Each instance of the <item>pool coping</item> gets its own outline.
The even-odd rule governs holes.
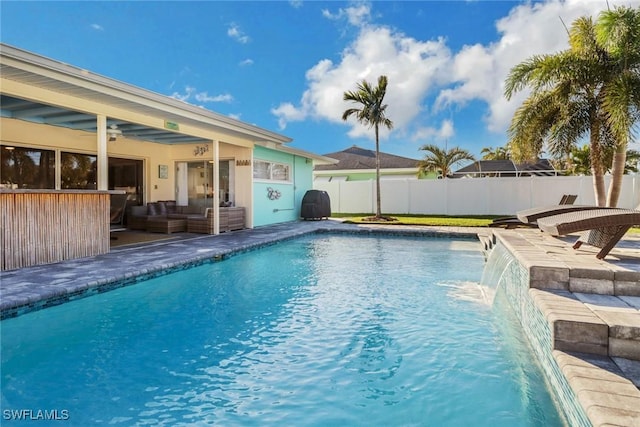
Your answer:
[[[307,234],[320,233],[382,234],[404,236],[444,238],[462,238],[477,239],[477,231],[465,229],[444,229],[406,227],[380,228],[346,224],[335,221],[303,221],[294,223],[286,223],[224,233],[216,236],[200,235],[177,241],[162,241],[113,250],[107,254],[0,272],[0,320],[16,317],[31,312],[98,294],[184,269],[212,262],[216,262],[234,255],[268,246]]]
[[[491,247],[491,242],[503,244],[529,275],[528,295],[545,318],[552,332],[552,356],[576,399],[593,426],[640,426],[640,321],[640,272],[628,269],[614,263],[595,259],[596,250],[574,251],[568,243],[535,230],[495,230],[483,241]]]
[[[347,224],[332,220],[328,221],[300,221],[231,232],[215,236],[199,236],[177,241],[172,240],[116,249],[107,254],[41,266],[0,272],[0,320],[97,294],[186,268],[221,260],[234,255],[312,233],[342,232],[358,234],[480,239],[480,243],[492,239],[493,229],[461,227],[389,226]],[[583,408],[594,426],[615,425],[640,425],[640,413],[633,410],[640,407],[640,391],[619,367],[627,359],[615,360],[603,355],[599,356],[568,351],[553,350],[553,356]],[[540,271],[532,276],[543,281],[551,278],[552,286],[570,289],[572,277],[583,279],[591,277],[596,281],[573,280],[576,286],[596,286],[601,279],[608,280],[608,268],[593,268],[591,261],[561,266],[568,271],[559,273],[549,263],[548,248],[541,250],[539,245],[550,244],[528,240],[528,249],[522,249],[523,238],[520,233],[511,233],[507,239],[519,260],[532,271]],[[606,285],[615,292],[615,277],[627,282],[636,280],[636,272],[624,273],[625,269],[615,268],[619,273],[613,272],[613,287]]]

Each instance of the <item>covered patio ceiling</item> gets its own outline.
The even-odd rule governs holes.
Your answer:
[[[291,138],[176,99],[137,87],[14,47],[0,43],[0,79],[3,83],[0,100],[0,116],[94,132],[97,128],[95,111],[43,98],[34,92],[24,93],[31,88],[39,88],[50,95],[56,93],[80,100],[85,99],[95,107],[96,103],[121,112],[119,118],[108,117],[107,128],[113,125],[126,137],[167,144],[201,143],[209,140],[200,132],[195,136],[176,128],[149,127],[149,122],[143,125],[127,119],[126,111],[161,119],[172,124],[217,133],[222,140],[227,136],[259,143],[263,142],[281,144],[291,142]]]
[[[211,142],[214,138],[219,142],[228,142],[245,146],[247,142],[312,159],[320,164],[336,163],[336,160],[287,146],[291,138],[245,122],[163,95],[137,87],[14,47],[0,43],[0,117],[15,119],[97,133],[99,104],[109,110],[118,112],[118,117],[106,117],[106,131],[108,135],[113,125],[117,131],[117,138],[127,138],[165,144],[202,144]],[[132,117],[140,115],[164,121],[164,127],[154,122],[139,123]],[[83,108],[83,100],[93,107]],[[42,92],[33,91],[35,87]]]
[[[0,98],[0,115],[4,117],[23,120],[38,123],[97,133],[97,123],[96,116],[63,108],[22,99],[2,94]],[[158,129],[107,117],[107,127],[111,128],[115,126],[119,133],[118,137],[129,138],[165,144],[201,143],[210,142],[205,139],[162,129]]]

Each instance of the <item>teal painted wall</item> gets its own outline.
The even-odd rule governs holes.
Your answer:
[[[290,174],[293,182],[263,181],[254,179],[253,188],[254,226],[266,225],[297,220],[300,218],[300,209],[302,199],[307,190],[312,189],[313,177],[313,164],[302,157],[257,146],[254,150],[254,160],[262,160],[282,163],[290,165]],[[272,200],[269,197],[269,189],[279,192],[280,198]]]

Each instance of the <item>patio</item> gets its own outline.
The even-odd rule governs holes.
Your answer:
[[[625,278],[626,289],[637,292],[640,284],[640,236],[628,234],[603,262],[595,258],[596,249],[583,246],[579,251],[571,250],[569,241],[553,238],[536,230],[500,230],[498,238],[507,245],[520,247],[519,261],[531,269],[554,277],[553,268],[566,269],[568,287],[572,277],[575,290],[551,291],[530,288],[530,294],[550,324],[576,321],[587,328],[606,329],[609,335],[618,333],[628,338],[622,350],[633,357],[610,357],[605,354],[588,354],[579,350],[582,343],[566,343],[569,347],[552,350],[552,357],[594,425],[636,425],[640,419],[640,339],[640,296],[627,296],[598,295],[609,277]],[[188,233],[163,234],[155,233],[138,233],[134,236],[122,235],[122,241],[115,241],[109,253],[93,257],[3,272],[0,288],[2,295],[0,310],[5,318],[127,285],[171,271],[221,259],[233,252],[249,250],[312,232],[386,233],[444,237],[461,236],[474,239],[478,234],[485,242],[494,230],[483,228],[443,227],[423,227],[344,224],[334,220],[324,221],[299,221],[231,232],[213,236]],[[620,352],[620,342],[613,340],[612,349]],[[570,336],[584,336],[575,328]]]

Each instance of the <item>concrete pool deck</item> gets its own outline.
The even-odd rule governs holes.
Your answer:
[[[318,231],[370,232],[375,231],[420,235],[480,237],[479,248],[501,241],[528,270],[532,284],[530,295],[552,326],[556,346],[553,356],[592,424],[596,426],[640,426],[640,236],[627,235],[605,260],[596,260],[594,249],[584,245],[577,251],[572,250],[568,239],[557,239],[536,230],[498,230],[487,228],[443,227],[422,227],[345,224],[332,220],[288,223],[210,236],[184,233],[167,240],[116,247],[109,254],[0,273],[0,311],[5,318],[109,290],[162,274],[169,269],[177,269],[223,258],[228,254],[268,245],[280,240]]]

